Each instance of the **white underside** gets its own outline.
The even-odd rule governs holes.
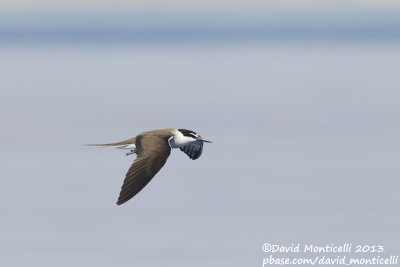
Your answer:
[[[128,145],[124,145],[114,146],[114,147],[119,149],[123,149],[136,150],[136,148],[135,144],[126,144]]]
[[[168,139],[169,144],[171,148],[180,148],[185,146],[193,142],[194,140],[194,139],[183,135],[181,132],[176,129],[174,129],[173,134],[175,135]]]

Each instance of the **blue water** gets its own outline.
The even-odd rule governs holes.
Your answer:
[[[262,258],[270,256],[260,250],[263,243],[290,245],[294,243],[326,245],[347,243],[384,246],[385,252],[378,256],[399,255],[400,198],[398,191],[400,184],[400,134],[399,17],[396,10],[343,10],[337,10],[183,11],[95,11],[47,11],[3,14],[0,18],[1,37],[0,56],[0,265],[53,267],[88,266],[104,267],[161,266],[227,266],[231,267],[262,266]],[[121,207],[115,205],[124,176],[133,160],[118,149],[85,149],[81,144],[111,142],[130,138],[143,131],[168,127],[193,129],[214,143],[206,144],[201,158],[193,162],[179,150],[174,150],[165,166],[142,192]]]
[[[3,10],[0,14],[0,44],[59,43],[95,43],[99,44],[120,43],[138,43],[151,44],[174,43],[219,43],[234,42],[238,43],[259,42],[263,43],[278,42],[326,42],[330,43],[351,42],[398,42],[400,38],[400,8],[361,9],[349,8],[292,9],[274,8],[259,8],[261,9],[227,10],[160,9],[122,10],[33,10],[27,11]]]

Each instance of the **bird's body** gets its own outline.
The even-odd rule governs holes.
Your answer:
[[[130,199],[143,189],[163,166],[170,154],[171,148],[179,148],[193,160],[199,158],[202,153],[203,146],[203,142],[211,142],[204,139],[199,135],[192,131],[184,129],[167,128],[169,129],[155,130],[142,133],[133,138],[121,142],[105,144],[96,144],[90,146],[103,146],[120,148],[127,149],[131,151],[126,155],[137,154],[137,157],[129,169],[126,175],[117,204],[121,205]]]

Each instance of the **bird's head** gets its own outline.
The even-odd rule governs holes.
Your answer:
[[[200,141],[205,142],[212,143],[211,141],[204,139],[198,134],[195,132],[190,130],[184,129],[178,129],[179,132],[183,134],[182,135],[188,138],[194,139],[192,140],[195,141]]]

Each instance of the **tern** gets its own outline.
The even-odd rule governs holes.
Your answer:
[[[154,130],[142,133],[133,138],[120,142],[105,144],[90,144],[87,146],[93,146],[112,147],[131,150],[126,155],[136,154],[137,156],[133,163],[127,172],[124,180],[118,200],[116,204],[120,205],[126,202],[132,198],[143,189],[164,165],[169,157],[172,148],[180,148],[190,159],[195,160],[201,156],[203,148],[203,142],[213,143],[204,139],[198,134],[193,131],[185,129],[167,128],[169,129]]]

